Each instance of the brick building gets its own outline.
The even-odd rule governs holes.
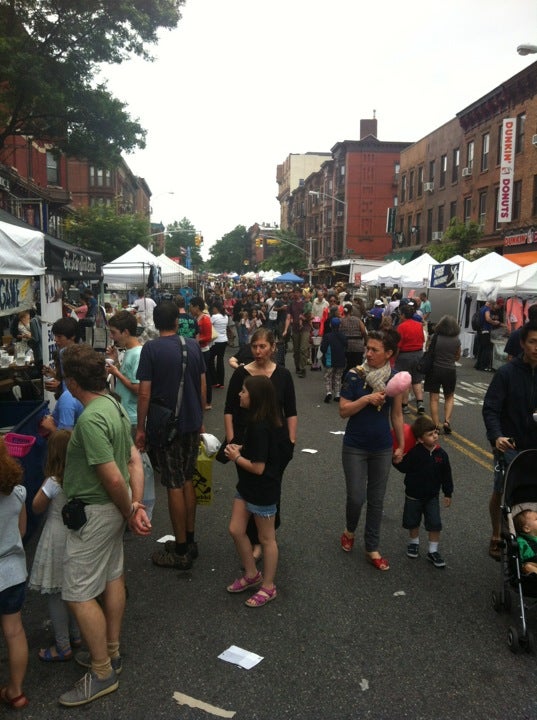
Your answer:
[[[396,222],[396,241],[402,252],[439,242],[452,217],[467,222],[473,221],[480,226],[483,234],[478,246],[490,247],[523,265],[537,260],[537,251],[533,251],[534,229],[537,224],[537,63],[534,63],[458,113],[455,118],[401,152],[398,215]],[[502,125],[505,118],[514,118],[514,179],[512,197],[512,215],[510,222],[500,222],[498,218]]]

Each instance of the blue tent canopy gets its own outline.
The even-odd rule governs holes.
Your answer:
[[[291,272],[289,272],[282,275],[276,277],[271,281],[276,282],[304,283],[304,279],[298,276]]]

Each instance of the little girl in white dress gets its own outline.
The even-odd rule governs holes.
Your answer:
[[[43,662],[63,662],[73,658],[72,647],[80,647],[81,643],[80,631],[73,616],[69,611],[61,596],[63,569],[63,560],[67,533],[67,529],[63,522],[61,511],[66,502],[66,497],[62,488],[63,476],[67,448],[71,435],[71,431],[59,430],[49,435],[47,461],[45,469],[46,479],[33,500],[32,508],[35,513],[41,513],[48,509],[47,516],[36,551],[29,582],[29,588],[47,595],[49,612],[55,636],[55,643],[52,647],[40,649],[38,656]]]

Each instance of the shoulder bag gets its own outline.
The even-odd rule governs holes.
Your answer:
[[[170,409],[157,400],[150,401],[146,421],[146,441],[149,446],[156,449],[165,448],[170,445],[178,433],[177,423],[182,402],[183,391],[187,365],[187,349],[185,340],[182,336],[178,336],[182,347],[182,374],[180,382],[175,410]]]
[[[433,367],[434,362],[434,358],[435,348],[438,334],[434,333],[431,339],[429,346],[420,359],[417,363],[416,368],[419,373],[425,375],[429,374]]]

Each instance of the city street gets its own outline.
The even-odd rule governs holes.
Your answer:
[[[74,662],[46,665],[37,660],[37,650],[51,642],[45,599],[29,591],[23,615],[30,645],[30,660],[25,689],[31,703],[24,711],[24,718],[156,719],[206,720],[216,715],[178,703],[173,694],[178,692],[219,709],[239,720],[389,720],[504,720],[508,717],[536,718],[537,706],[534,690],[537,657],[523,652],[514,656],[506,645],[510,616],[493,612],[490,592],[500,584],[500,567],[486,555],[489,537],[488,501],[491,489],[491,458],[481,417],[482,399],[491,376],[473,369],[473,359],[463,358],[459,374],[452,436],[439,438],[451,458],[455,487],[452,506],[443,512],[444,527],[440,547],[448,568],[439,571],[426,560],[426,533],[422,530],[421,556],[417,561],[406,558],[406,532],[402,527],[403,477],[393,469],[385,502],[381,549],[392,565],[389,572],[379,572],[365,562],[361,544],[362,520],[353,552],[343,554],[338,541],[344,526],[345,491],[340,454],[344,421],[339,418],[336,403],[325,405],[322,374],[308,371],[306,379],[295,378],[298,400],[299,432],[295,457],[285,473],[282,498],[282,525],[278,532],[280,560],[277,576],[278,598],[263,609],[246,608],[244,595],[229,595],[224,587],[239,575],[239,565],[227,528],[236,479],[234,464],[213,465],[213,505],[198,509],[197,533],[200,555],[193,570],[185,575],[153,566],[148,558],[158,538],[169,533],[165,493],[158,487],[152,539],[126,538],[128,600],[122,642],[123,668],[118,691],[81,709],[64,709],[56,701],[84,672]],[[253,669],[246,670],[218,659],[218,655],[233,644],[264,657]],[[206,414],[206,430],[222,438],[224,390],[213,391],[213,409]],[[537,633],[535,612],[529,613],[530,626]],[[292,354],[287,354],[287,367],[293,368]]]

